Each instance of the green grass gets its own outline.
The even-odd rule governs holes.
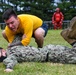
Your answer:
[[[76,75],[76,65],[74,64],[64,64],[58,63],[46,62],[42,63],[38,62],[22,62],[24,63],[19,63],[14,67],[14,71],[10,73],[8,73],[4,72],[5,67],[3,63],[0,63],[0,75]],[[60,32],[63,30],[49,30],[47,36],[45,37],[44,46],[48,44],[55,44],[55,45],[59,44],[65,46],[72,47],[61,37]],[[7,44],[9,43],[5,42],[7,41],[3,39],[1,34],[0,36],[0,46],[6,49],[7,48]],[[33,46],[37,47],[34,39],[32,37],[30,45]],[[0,35],[1,33],[2,31],[3,30],[0,30]]]

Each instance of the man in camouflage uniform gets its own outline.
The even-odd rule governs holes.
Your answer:
[[[73,64],[74,63],[75,65],[76,61],[76,50],[74,49],[69,48],[65,46],[58,45],[54,45],[51,44],[47,45],[42,48],[37,48],[30,46],[26,46],[20,45],[12,47],[7,49],[7,57],[8,58],[4,59],[3,63],[6,65],[6,69],[5,70],[6,72],[10,72],[13,71],[13,67],[19,62],[25,62],[29,61],[38,62],[48,62],[46,61],[57,63],[66,63]],[[18,37],[16,38],[15,39],[12,43],[13,44],[20,41],[21,40],[20,36],[16,36]]]
[[[61,32],[61,36],[71,45],[72,45],[74,49],[76,46],[76,15],[75,18],[74,16],[70,22],[70,26],[66,29],[65,29]]]

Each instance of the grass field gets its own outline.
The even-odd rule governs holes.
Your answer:
[[[24,63],[19,63],[14,67],[14,71],[10,73],[8,73],[4,72],[5,66],[4,67],[3,63],[0,63],[0,75],[76,75],[76,65],[74,64],[64,64],[58,63],[46,62],[42,63],[38,62],[22,62]],[[48,44],[55,44],[55,45],[59,44],[65,46],[72,47],[60,36],[60,32],[63,30],[49,30],[47,36],[45,37],[44,46]],[[3,39],[1,34],[0,36],[0,46],[6,49],[7,48],[7,44],[6,40]],[[33,46],[37,47],[36,46],[36,43],[33,41],[35,41],[32,37],[30,45]],[[0,30],[0,35],[1,33],[2,31],[3,30]]]

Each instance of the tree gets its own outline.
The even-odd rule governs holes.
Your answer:
[[[0,0],[0,6],[1,4],[0,11],[0,18],[2,22],[2,18],[1,17],[4,11],[8,8],[12,7],[17,13],[18,14],[24,13],[31,14],[35,15],[41,18],[45,21],[46,20],[50,21],[53,14],[56,8],[59,7],[63,13],[64,15],[65,20],[69,20],[73,17],[75,16],[75,11],[76,13],[75,9],[76,11],[76,1],[74,0],[60,0],[60,3],[57,3],[57,5],[53,5],[55,4],[54,1],[55,0]]]
[[[69,2],[63,1],[62,3],[58,3],[58,8],[59,6],[61,10],[64,14],[65,20],[71,20],[75,15],[76,10],[75,12],[76,2],[71,3],[73,2]]]

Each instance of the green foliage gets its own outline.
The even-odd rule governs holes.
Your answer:
[[[76,1],[74,2],[69,2],[63,1],[63,2],[58,4],[58,8],[59,6],[64,15],[65,20],[70,20],[75,16],[76,16],[75,12],[76,12],[75,10],[76,6]]]
[[[61,2],[59,3],[56,4],[58,5],[55,5],[54,0],[13,0],[15,1],[11,0],[0,0],[0,7],[1,5],[0,9],[1,13],[0,11],[0,20],[2,23],[2,18],[1,18],[3,13],[6,9],[12,7],[15,11],[16,9],[17,14],[25,13],[32,14],[33,14],[41,18],[46,21],[50,21],[52,18],[52,16],[56,8],[59,7],[63,13],[64,15],[64,20],[71,20],[75,15],[76,17],[76,1],[74,0],[65,1],[67,0],[61,0]]]

